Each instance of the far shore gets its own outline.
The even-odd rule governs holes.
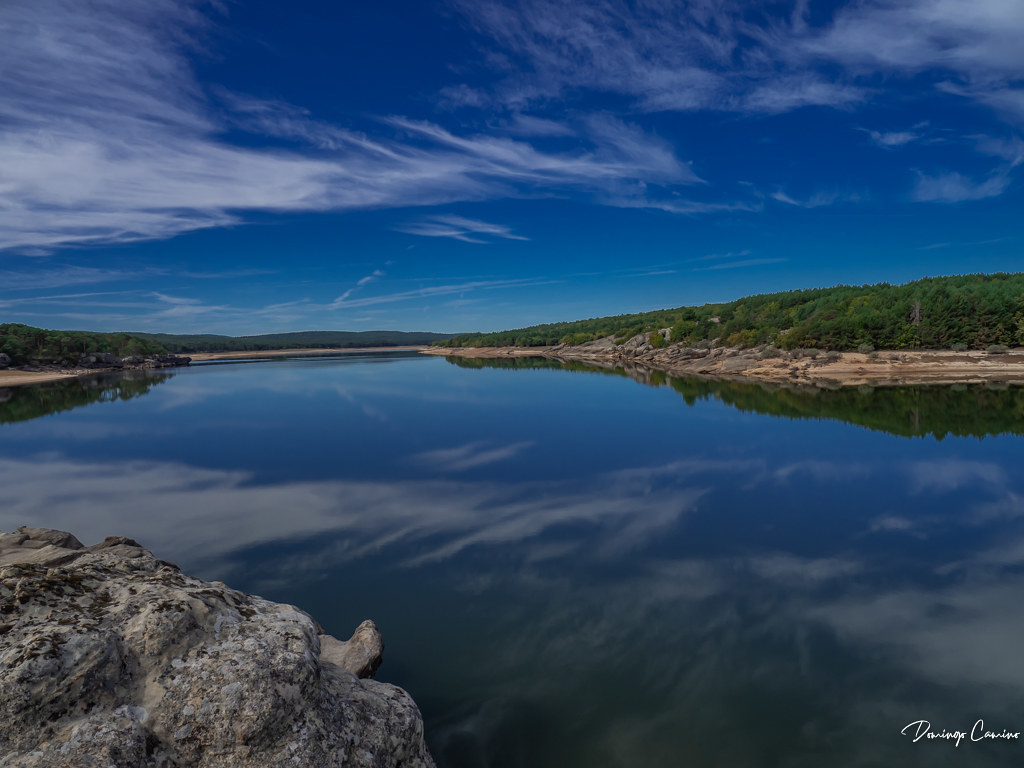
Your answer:
[[[413,351],[428,355],[490,359],[540,357],[563,362],[577,362],[604,368],[624,367],[660,371],[675,376],[695,376],[821,387],[852,386],[890,386],[936,384],[975,384],[993,382],[1024,385],[1024,348],[1014,348],[1003,354],[974,350],[960,352],[948,350],[882,350],[870,353],[817,351],[815,358],[805,354],[799,357],[777,352],[766,353],[764,348],[719,348],[707,351],[689,350],[675,345],[657,349],[646,346],[616,345],[607,339],[579,346],[454,348],[423,346],[296,349],[199,353],[187,355],[195,362],[205,362],[296,357],[334,356],[363,352]],[[111,368],[31,371],[0,370],[0,388],[39,384],[95,375],[118,370]]]
[[[393,351],[424,351],[428,347],[420,345],[411,345],[407,346],[385,346],[305,349],[301,348],[251,351],[239,351],[200,353],[180,353],[186,355],[196,362],[260,358],[270,358],[286,356],[326,356],[337,355],[354,352]]]
[[[944,384],[978,384],[992,382],[1024,384],[1024,348],[1014,348],[1003,354],[974,350],[960,352],[949,350],[882,350],[870,353],[818,351],[813,358],[808,355],[797,357],[764,349],[717,348],[708,352],[673,346],[655,349],[646,345],[630,348],[629,344],[617,345],[606,339],[580,346],[460,348],[433,347],[423,350],[425,354],[473,358],[502,358],[541,357],[564,362],[578,362],[605,368],[621,367],[657,370],[677,377],[692,376],[759,381],[779,384],[806,385],[824,388],[840,386],[886,386]]]
[[[396,347],[357,347],[341,348],[293,349],[182,354],[195,362],[266,359],[290,356],[333,356],[357,352],[394,351],[410,351],[423,352],[427,347],[415,345]],[[66,369],[33,371],[11,370],[0,370],[0,388],[34,385],[115,372],[123,369],[111,368]]]

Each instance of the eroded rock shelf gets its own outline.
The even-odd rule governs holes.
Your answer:
[[[382,643],[374,623],[365,621],[347,643],[324,634],[318,624],[302,611],[183,574],[130,539],[115,536],[88,548],[67,532],[22,527],[0,539],[0,767],[36,768],[91,765],[121,768],[228,768],[278,766],[430,768],[434,765],[424,743],[422,718],[414,702],[403,689],[371,679],[380,662]]]

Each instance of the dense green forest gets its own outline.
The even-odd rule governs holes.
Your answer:
[[[643,376],[624,367],[604,368],[589,366],[575,361],[563,362],[539,357],[494,359],[447,357],[452,365],[473,369],[499,368],[524,370],[551,369],[579,371],[602,375],[627,377],[652,387],[670,386],[690,407],[701,401],[717,400],[738,410],[792,419],[836,420],[903,437],[933,437],[939,441],[948,436],[979,438],[1004,434],[1024,435],[1024,387],[997,384],[900,387],[844,387],[836,389],[796,388],[753,382],[741,382],[700,377],[672,377],[660,371],[643,369]]]
[[[210,334],[190,335],[135,333],[134,335],[156,341],[174,353],[238,351],[262,351],[280,349],[327,348],[353,348],[358,347],[423,345],[450,339],[455,334],[443,334],[423,332],[381,331],[350,332],[340,331],[309,331],[301,332],[236,337]]]
[[[348,348],[370,346],[394,346],[421,345],[449,339],[454,335],[422,332],[372,331],[363,332],[319,331],[236,337],[216,335],[181,335],[141,333],[102,333],[75,331],[47,330],[16,323],[0,324],[0,351],[11,356],[13,364],[52,363],[73,364],[84,353],[108,352],[123,357],[175,353],[232,351],[257,351],[296,348]]]
[[[951,348],[983,349],[993,345],[1024,346],[1024,272],[927,278],[902,285],[879,284],[790,291],[746,297],[732,302],[541,325],[493,333],[462,334],[438,345],[457,347],[574,345],[613,335],[620,342],[637,334],[670,328],[670,340],[696,346],[714,341],[726,346],[754,346],[771,343],[784,349],[809,348],[852,350],[865,344],[878,349]]]
[[[77,331],[46,330],[21,324],[0,324],[0,351],[10,356],[14,365],[46,363],[75,364],[81,355],[88,353],[111,353],[120,357],[131,356],[147,356],[167,353],[167,349],[154,340],[125,333],[97,333]]]

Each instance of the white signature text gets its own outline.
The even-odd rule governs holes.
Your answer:
[[[910,723],[902,729],[901,734],[910,735],[915,743],[923,739],[938,739],[954,741],[954,746],[959,748],[961,741],[968,738],[972,742],[977,742],[989,740],[1018,740],[1021,735],[1019,731],[997,730],[986,730],[983,719],[977,720],[969,732],[958,730],[933,730],[930,722],[922,719]]]

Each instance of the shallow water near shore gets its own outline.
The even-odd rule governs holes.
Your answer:
[[[378,678],[409,689],[424,713],[429,744],[439,765],[451,768],[617,766],[1019,765],[1024,739],[913,739],[911,722],[929,720],[933,735],[959,730],[1024,731],[1024,615],[1018,609],[1024,590],[1024,389],[973,387],[799,392],[747,385],[590,370],[538,361],[472,363],[406,353],[367,354],[212,366],[11,390],[0,406],[0,530],[23,524],[68,529],[88,544],[112,534],[131,536],[187,572],[301,607],[342,638],[366,617],[377,621],[388,645]]]

